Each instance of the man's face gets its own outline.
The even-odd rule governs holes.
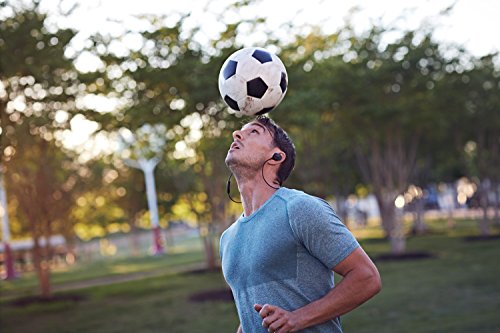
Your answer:
[[[259,170],[265,162],[268,159],[272,156],[273,146],[273,139],[268,129],[257,121],[253,121],[245,125],[239,130],[233,132],[233,142],[231,145],[226,157],[226,163],[230,169],[234,168],[243,167],[249,168],[253,170]]]

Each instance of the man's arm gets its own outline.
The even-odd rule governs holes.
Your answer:
[[[241,325],[241,323],[238,328],[236,333],[243,333]]]
[[[303,307],[291,312],[286,311],[276,306],[266,304],[262,306],[257,303],[254,307],[263,319],[263,326],[269,329],[270,332],[276,332],[280,333],[289,332],[294,332],[312,326],[319,324],[348,312],[357,307],[378,293],[381,289],[381,280],[377,269],[371,260],[361,247],[359,247],[332,269],[337,273],[343,277],[341,281],[323,297]]]

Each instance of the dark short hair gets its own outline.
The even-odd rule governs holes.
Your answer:
[[[255,120],[267,128],[273,138],[273,144],[286,154],[286,158],[281,164],[280,168],[278,169],[277,176],[280,185],[288,178],[291,173],[293,169],[295,164],[296,152],[295,147],[291,139],[285,131],[270,118],[266,116],[258,116]]]

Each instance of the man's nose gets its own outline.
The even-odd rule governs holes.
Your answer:
[[[233,132],[233,139],[237,140],[236,139],[240,140],[242,139],[242,135],[240,130],[237,130]]]

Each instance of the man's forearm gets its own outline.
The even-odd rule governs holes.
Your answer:
[[[237,332],[235,333],[243,333],[241,326],[241,323],[238,327]]]
[[[358,271],[354,270],[345,276],[336,286],[323,297],[305,306],[294,311],[300,329],[319,324],[332,319],[348,312],[359,306],[380,291],[381,287],[380,277],[377,271],[363,270]]]

